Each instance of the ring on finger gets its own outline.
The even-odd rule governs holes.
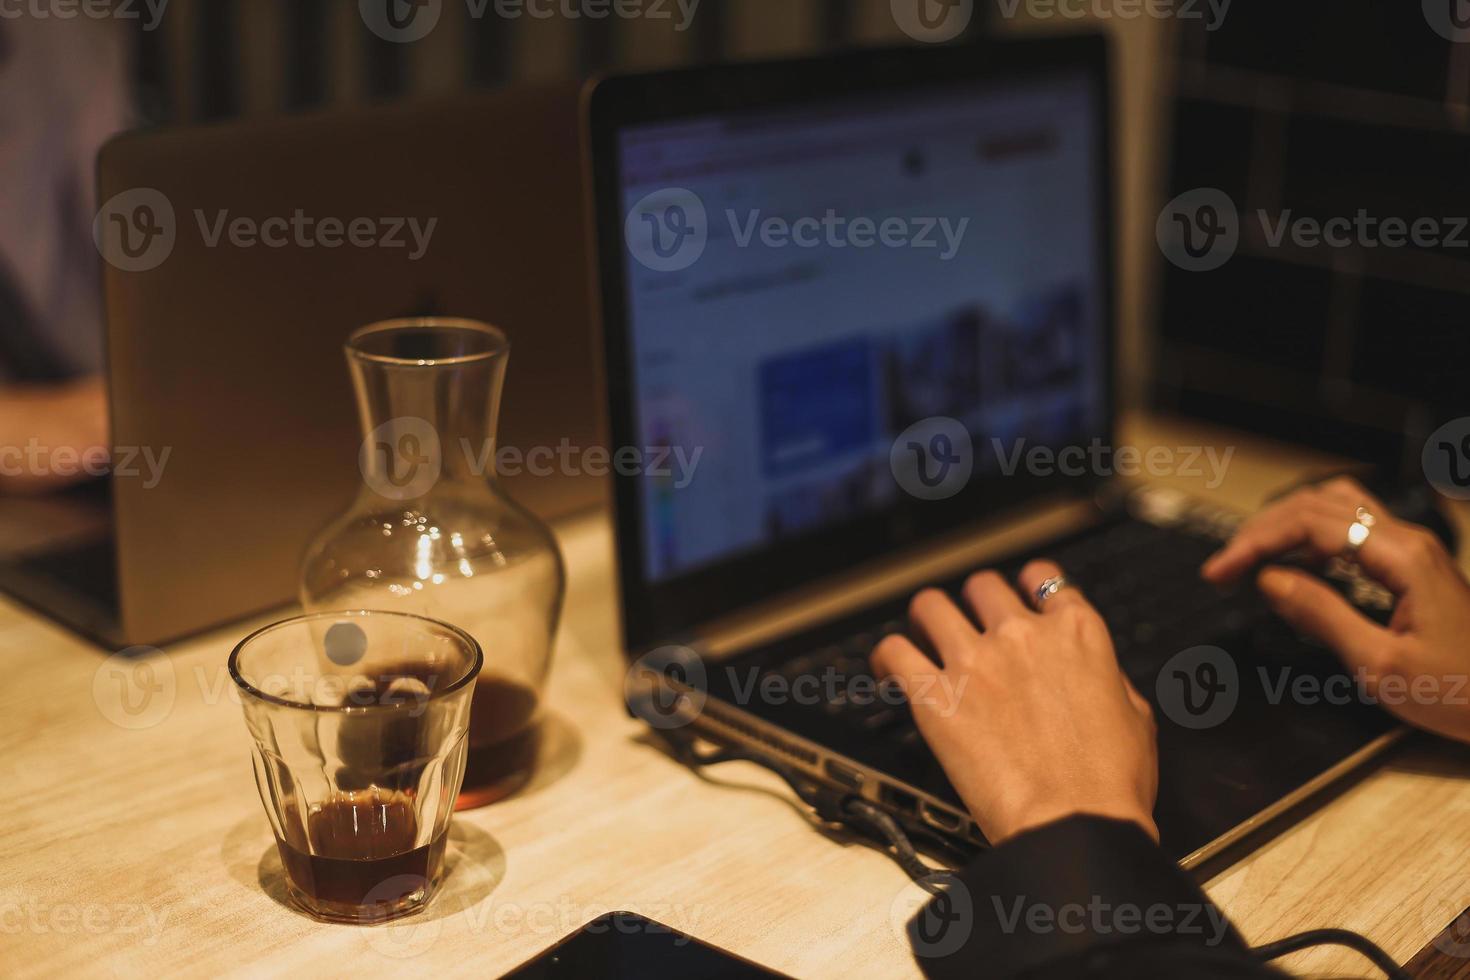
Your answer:
[[[1037,587],[1033,594],[1035,607],[1040,611],[1048,600],[1064,589],[1071,586],[1065,575],[1057,575],[1046,579]]]
[[[1345,552],[1348,557],[1355,557],[1369,538],[1377,522],[1376,517],[1364,507],[1360,506],[1356,509],[1354,522],[1348,528]]]

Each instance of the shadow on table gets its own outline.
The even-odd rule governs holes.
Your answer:
[[[1470,780],[1470,746],[1423,734],[1418,734],[1408,741],[1404,747],[1391,761],[1390,768],[1399,771],[1422,775],[1429,775],[1452,779]]]
[[[558,712],[548,710],[541,721],[542,733],[535,770],[525,785],[509,796],[506,800],[514,800],[535,794],[553,785],[569,773],[580,760],[584,744],[579,730],[564,716]],[[492,809],[497,804],[489,804]]]
[[[751,769],[738,765],[728,768],[692,768],[687,766],[671,751],[667,742],[655,734],[645,730],[630,737],[633,742],[655,750],[709,785],[751,793],[759,793],[785,804],[813,829],[832,842],[844,846],[870,846],[870,842],[862,836],[840,826],[827,823],[795,795],[794,791],[782,783],[776,789],[741,777],[754,774]],[[775,773],[757,766],[754,771],[771,776]]]

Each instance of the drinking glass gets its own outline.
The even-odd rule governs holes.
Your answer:
[[[378,611],[317,612],[268,626],[243,639],[228,659],[231,676],[241,692],[246,723],[254,741],[253,761],[257,786],[275,835],[292,900],[311,915],[332,922],[382,922],[418,911],[428,903],[442,880],[447,831],[464,772],[471,691],[482,664],[482,650],[473,638],[455,626],[407,613]]]

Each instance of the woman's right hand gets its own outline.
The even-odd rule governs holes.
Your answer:
[[[1425,528],[1400,521],[1353,479],[1340,478],[1296,491],[1247,520],[1230,543],[1206,562],[1202,569],[1203,578],[1220,585],[1236,581],[1261,563],[1300,549],[1321,561],[1343,553],[1359,506],[1377,519],[1356,557],[1368,574],[1398,596],[1397,608],[1386,629],[1367,618],[1319,578],[1296,569],[1268,565],[1258,573],[1257,584],[1272,608],[1297,629],[1334,649],[1368,694],[1407,723],[1465,742],[1470,742],[1470,585],[1441,541]]]

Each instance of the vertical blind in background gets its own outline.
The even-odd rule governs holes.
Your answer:
[[[677,0],[659,0],[670,19],[498,17],[494,1],[443,0],[441,19],[428,38],[407,45],[381,40],[364,26],[356,0],[170,0],[156,29],[136,32],[136,97],[144,124],[195,123],[449,92],[514,82],[584,76],[600,70],[658,68],[722,60],[813,53],[837,46],[905,41],[893,19],[889,0],[700,0],[687,31],[674,30],[681,19]],[[559,9],[568,0],[540,0],[543,8]]]

